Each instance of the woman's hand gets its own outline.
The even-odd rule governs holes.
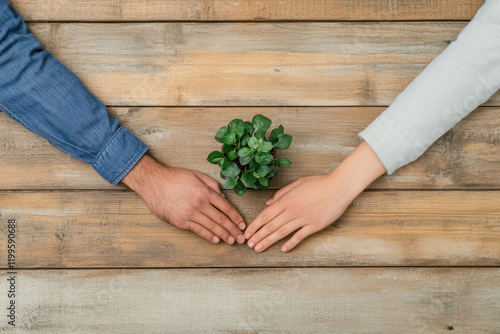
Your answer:
[[[300,178],[279,191],[265,204],[270,205],[251,223],[246,232],[245,237],[249,238],[248,247],[255,247],[255,251],[260,252],[294,231],[299,230],[280,249],[285,252],[291,249],[308,236],[323,229],[339,218],[348,206],[352,199],[348,196],[344,180],[334,174]]]
[[[287,252],[308,236],[323,229],[339,218],[353,200],[372,182],[386,171],[384,167],[374,152],[364,141],[354,152],[350,155],[331,173],[327,175],[315,176],[301,178],[278,191],[271,199],[266,202],[267,206],[249,226],[246,231],[245,236],[248,241],[248,246],[259,253],[291,233],[298,230],[281,248],[282,252]]]

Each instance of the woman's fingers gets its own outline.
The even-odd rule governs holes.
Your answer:
[[[193,222],[189,222],[189,230],[206,240],[213,243],[218,243],[221,239],[201,225],[197,223]]]
[[[272,232],[256,243],[254,248],[256,252],[261,252],[263,251],[278,241],[284,238],[301,226],[298,220],[290,220],[285,217],[284,219],[285,223],[277,221],[273,228],[277,227],[277,229]],[[276,220],[279,220],[280,215]],[[257,237],[258,232],[255,236]]]
[[[282,246],[281,251],[283,252],[287,252],[292,249],[297,245],[304,239],[317,231],[312,225],[306,225],[299,230]]]
[[[293,220],[293,217],[290,216],[287,210],[285,210],[271,220],[264,224],[248,241],[248,245],[251,249],[255,246],[256,251],[263,249],[263,246],[258,247],[260,242],[267,237],[272,234],[286,224]],[[288,234],[282,234],[278,240],[286,236]],[[285,231],[281,229],[280,233],[284,233]],[[293,231],[288,232],[288,233],[292,232]]]
[[[266,201],[265,204],[269,206],[274,203],[278,201],[281,198],[287,193],[294,188],[300,183],[300,179],[293,182],[282,188],[275,193],[273,197]]]
[[[274,206],[270,206],[262,211],[248,227],[245,233],[245,238],[250,239],[254,234],[257,231],[263,226],[272,220],[284,211],[284,210],[281,206],[277,205],[272,205]]]

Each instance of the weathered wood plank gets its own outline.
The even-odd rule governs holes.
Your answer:
[[[359,0],[355,1],[335,0],[291,0],[286,1],[276,0],[244,0],[240,1],[228,0],[143,0],[139,1],[131,0],[58,0],[45,1],[33,0],[12,0],[13,5],[23,16],[27,20],[50,21],[147,21],[156,20],[197,21],[246,20],[396,20],[458,20],[471,19],[484,0],[455,1],[449,0],[440,1],[422,0],[388,1],[384,0]]]
[[[4,237],[2,243],[6,242],[8,219],[16,219],[16,268],[142,267],[256,267],[281,266],[500,266],[500,191],[475,192],[459,191],[364,192],[352,205],[336,224],[308,238],[292,252],[284,254],[279,251],[282,241],[259,255],[245,245],[211,244],[188,232],[176,228],[155,218],[138,196],[130,192],[0,192],[0,232]],[[264,207],[264,201],[272,195],[271,191],[251,192],[240,198],[232,193],[228,196],[249,223]],[[7,263],[6,252],[0,252],[0,260],[4,269]]]
[[[357,133],[365,128],[384,109],[367,107],[327,108],[294,108],[110,108],[110,112],[117,117],[142,140],[150,147],[151,154],[168,165],[199,170],[220,181],[219,168],[208,163],[205,159],[210,152],[220,147],[214,138],[214,132],[234,118],[251,119],[254,114],[260,113],[272,118],[275,127],[283,123],[286,131],[294,137],[291,148],[278,154],[291,158],[293,165],[280,169],[280,175],[270,186],[274,188],[279,188],[302,176],[329,173],[360,143]],[[371,189],[500,189],[500,170],[497,165],[500,158],[500,109],[487,107],[476,110],[436,143],[417,161],[401,169],[392,175],[382,177],[372,185]],[[54,148],[46,141],[25,129],[4,114],[0,114],[0,189],[98,189],[113,188],[88,165],[70,157]]]
[[[496,333],[500,325],[500,268],[305,268],[294,269],[130,270],[49,270],[19,271],[16,276],[17,306],[16,333],[36,333],[59,332],[84,333],[240,333],[356,333],[369,331],[376,333],[448,333],[452,331],[468,333]],[[0,298],[1,305],[8,305],[7,293],[1,293]],[[8,326],[5,318],[0,325],[6,331]],[[2,271],[2,278],[10,276]]]
[[[121,106],[329,106],[354,105],[389,105],[394,99],[458,34],[464,26],[465,22],[409,23],[303,23],[153,23],[121,24],[34,24],[29,26],[45,47],[76,73],[90,89],[108,105]],[[489,105],[500,105],[500,93],[490,100]]]

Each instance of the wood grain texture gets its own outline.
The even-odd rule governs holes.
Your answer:
[[[49,270],[20,271],[16,274],[19,294],[16,299],[19,306],[16,333],[45,333],[49,331],[61,333],[228,333],[358,333],[362,332],[381,333],[450,333],[449,326],[453,326],[453,331],[467,333],[496,333],[500,325],[500,268],[306,268],[302,269],[220,269],[198,270]],[[7,293],[1,293],[0,301],[7,306]],[[0,326],[7,332],[6,320]]]
[[[162,23],[104,24],[31,24],[30,28],[45,47],[79,76],[89,89],[108,105],[119,106],[304,106],[389,105],[395,98],[425,67],[453,41],[464,26],[466,22],[406,23],[303,23]],[[488,105],[500,105],[499,92],[489,101]]]
[[[293,165],[281,168],[279,177],[271,183],[271,187],[277,189],[303,176],[329,173],[361,142],[357,134],[382,112],[384,108],[360,107],[336,108],[283,108],[110,108],[110,112],[150,147],[150,153],[160,161],[171,166],[201,170],[222,183],[218,166],[209,164],[205,159],[210,152],[221,148],[214,138],[217,129],[236,117],[251,121],[254,114],[261,113],[271,118],[274,122],[273,126],[284,125],[286,132],[293,136],[292,147],[278,155],[291,158]],[[402,168],[392,175],[382,177],[372,185],[373,189],[500,189],[500,170],[498,166],[500,158],[500,107],[483,107],[473,112],[436,143],[417,161]],[[56,149],[46,141],[0,113],[0,189],[114,189],[87,164],[72,158]]]
[[[188,231],[180,230],[154,217],[139,197],[132,192],[0,192],[0,221],[17,220],[16,248],[18,268],[81,268],[104,267],[239,267],[300,266],[500,266],[500,192],[438,191],[364,192],[335,224],[307,239],[292,252],[283,255],[280,250],[283,240],[259,255],[245,245],[210,244]],[[269,191],[253,191],[242,197],[226,192],[248,223],[266,206],[262,203],[273,194]],[[0,260],[4,269],[7,262],[5,252],[0,252]],[[6,224],[0,224],[1,235],[7,236]]]
[[[238,1],[230,0],[92,0],[53,0],[49,1],[31,0],[11,0],[13,6],[21,13],[25,20],[50,21],[147,21],[155,20],[196,21],[221,21],[228,20],[232,21],[287,20],[394,20],[467,20],[472,18],[475,13],[485,0],[454,1],[450,0],[433,1],[429,0],[410,0],[398,1],[376,0],[359,0],[355,1],[337,0],[242,0]]]

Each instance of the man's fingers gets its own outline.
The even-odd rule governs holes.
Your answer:
[[[218,243],[221,239],[215,235],[211,232],[201,225],[193,222],[189,222],[189,230],[206,240],[213,243]]]
[[[304,239],[312,234],[316,232],[316,231],[311,225],[307,225],[303,227],[298,231],[282,246],[281,251],[283,252],[287,252],[292,249]]]
[[[285,210],[279,205],[274,205],[276,206],[271,206],[263,210],[248,227],[245,233],[245,239],[249,239],[263,226],[268,223],[283,212]]]
[[[255,248],[254,248],[256,252],[261,252],[263,251],[278,241],[286,237],[287,236],[299,227],[298,220],[292,220],[285,223],[279,222],[274,227],[278,226],[278,228],[258,242],[256,242]],[[257,235],[260,231],[255,235],[257,238]],[[276,219],[278,219],[282,216],[280,216]]]
[[[211,205],[209,205],[203,210],[203,214],[204,214],[221,226],[229,232],[237,241],[240,244],[244,243],[245,239],[240,229],[223,213]]]
[[[194,171],[193,169],[193,173],[204,183],[212,189],[219,194],[220,194],[225,197],[220,188],[220,186],[218,182],[207,175],[198,171]]]
[[[210,203],[228,217],[240,230],[244,230],[246,226],[244,219],[231,203],[220,195],[215,193],[212,193],[209,198]]]
[[[199,212],[193,217],[192,221],[201,225],[212,233],[214,234],[224,241],[229,244],[233,244],[235,242],[235,238],[229,232],[203,213]]]

